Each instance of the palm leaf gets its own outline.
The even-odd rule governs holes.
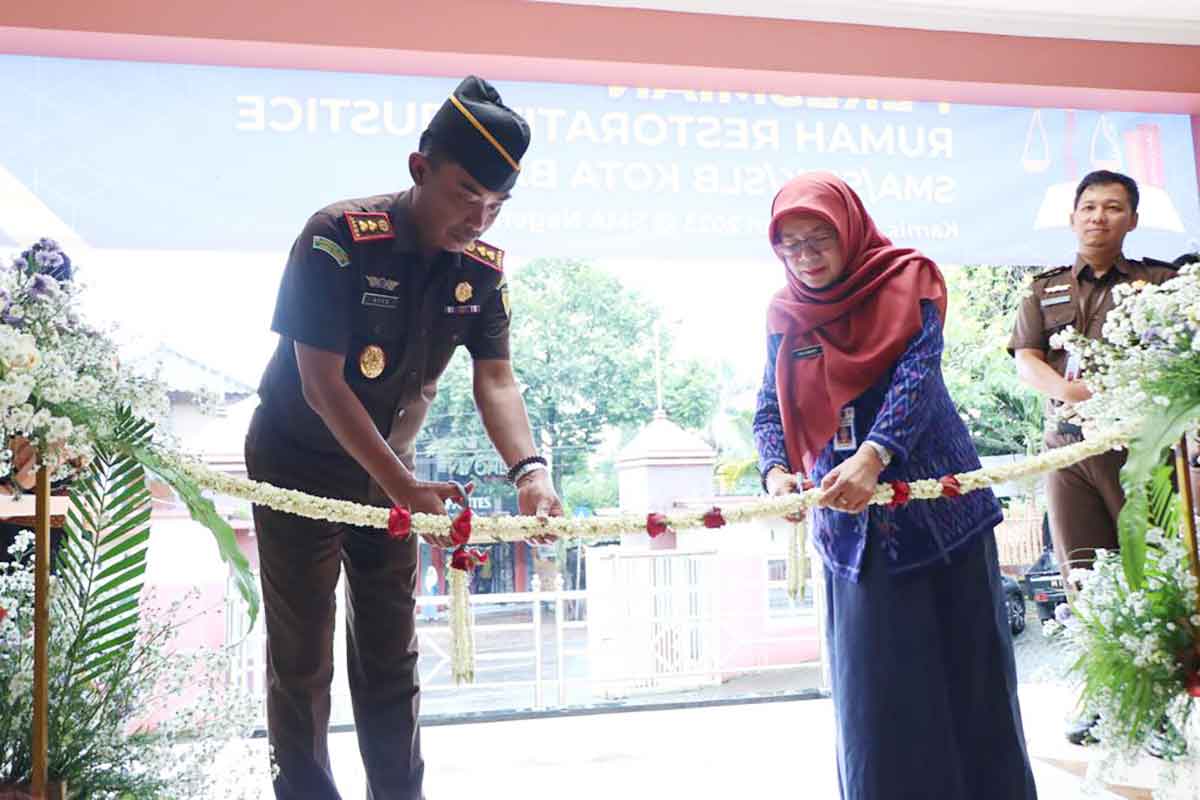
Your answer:
[[[98,445],[90,469],[72,486],[71,505],[64,528],[64,540],[58,566],[63,591],[57,595],[57,601],[72,623],[73,637],[67,652],[67,676],[72,683],[103,676],[105,665],[136,637],[148,547],[151,499],[143,467],[126,450],[148,440],[150,426],[124,409],[118,411],[112,446]]]
[[[1121,562],[1131,589],[1140,589],[1146,570],[1146,532],[1150,518],[1150,499],[1146,490],[1146,483],[1162,461],[1163,450],[1179,439],[1200,413],[1200,404],[1191,398],[1173,400],[1161,413],[1150,416],[1136,439],[1129,444],[1129,457],[1121,470],[1121,484],[1126,492],[1126,501],[1117,520],[1117,537],[1121,544]]]
[[[192,518],[210,530],[216,542],[220,556],[230,567],[232,576],[240,594],[247,604],[251,625],[256,619],[260,604],[256,580],[246,557],[239,547],[234,530],[217,510],[211,500],[204,496],[199,486],[184,472],[157,454],[153,448],[147,444],[133,449],[132,454],[139,462],[163,478],[179,495],[187,507]]]
[[[1147,485],[1156,467],[1160,464],[1163,450],[1178,440],[1200,413],[1200,402],[1189,398],[1173,400],[1162,412],[1150,417],[1136,440],[1130,443],[1128,458],[1121,472],[1121,481],[1126,493],[1126,502],[1118,518],[1118,531],[1123,567],[1130,586],[1135,590],[1141,588],[1144,578],[1146,551],[1145,535],[1148,528],[1150,506]]]
[[[1178,531],[1181,519],[1181,511],[1180,496],[1175,487],[1174,480],[1175,470],[1173,466],[1161,465],[1154,470],[1148,487],[1149,517],[1150,525],[1170,534]]]

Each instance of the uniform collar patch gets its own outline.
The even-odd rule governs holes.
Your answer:
[[[391,221],[390,216],[387,212],[348,212],[344,214],[352,239],[356,242],[393,239],[395,235],[395,231]]]
[[[478,240],[468,245],[463,251],[463,255],[496,271],[503,272],[504,251]]]

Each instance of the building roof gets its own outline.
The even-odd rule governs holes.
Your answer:
[[[663,410],[659,409],[651,420],[618,455],[616,462],[618,467],[631,467],[636,466],[713,464],[716,460],[716,451],[706,442],[695,434],[687,431],[669,419]]]

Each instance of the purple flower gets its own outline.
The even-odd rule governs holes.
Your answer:
[[[30,284],[29,289],[30,295],[35,298],[40,298],[52,293],[59,288],[58,281],[50,275],[42,274],[36,274]]]
[[[1070,607],[1067,603],[1059,603],[1055,608],[1054,613],[1056,621],[1061,624],[1066,624],[1068,620],[1073,617],[1073,613]]]
[[[73,276],[73,268],[69,258],[53,239],[43,238],[21,254],[21,259],[17,265],[25,267],[30,274],[45,274],[61,282],[70,281]]]
[[[6,303],[2,311],[0,311],[0,322],[18,329],[25,327],[25,321],[23,317],[19,316],[14,316],[12,313],[13,305],[10,303]]]

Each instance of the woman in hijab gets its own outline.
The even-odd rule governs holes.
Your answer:
[[[768,310],[768,358],[753,427],[766,489],[774,496],[796,491],[802,472],[825,491],[823,503],[812,514],[813,540],[825,567],[826,630],[837,730],[839,783],[843,800],[1027,800],[1037,797],[1022,730],[1013,653],[993,530],[1003,516],[990,490],[892,508],[867,505],[879,481],[935,478],[980,468],[978,457],[943,382],[940,366],[947,290],[937,265],[914,249],[896,247],[880,233],[853,189],[832,174],[808,173],[791,180],[775,197],[769,231],[774,250],[785,266],[787,285],[773,297]]]

